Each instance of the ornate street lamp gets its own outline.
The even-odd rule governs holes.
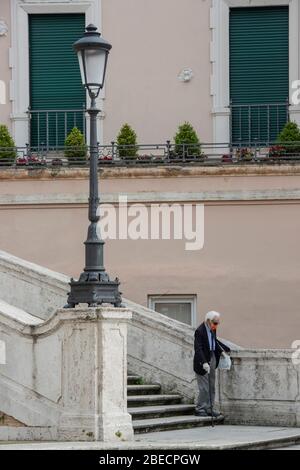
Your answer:
[[[114,281],[110,281],[109,277],[105,270],[103,260],[103,251],[104,241],[99,238],[97,231],[97,225],[99,221],[99,217],[97,211],[99,205],[98,182],[98,173],[97,116],[99,112],[96,105],[96,100],[104,84],[107,63],[109,52],[112,46],[106,41],[101,36],[94,25],[88,25],[84,36],[76,42],[73,46],[78,55],[81,74],[83,84],[88,91],[91,101],[91,106],[88,112],[90,116],[90,181],[89,204],[89,216],[90,224],[87,239],[85,243],[85,266],[84,271],[80,276],[78,281],[71,279],[70,285],[71,289],[68,296],[68,303],[65,308],[73,308],[80,303],[86,303],[91,307],[97,306],[103,303],[110,303],[117,307],[121,305],[122,300],[119,290],[119,281],[117,277]]]

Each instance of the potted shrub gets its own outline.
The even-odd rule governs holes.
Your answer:
[[[142,154],[144,155],[139,155],[138,157],[138,161],[142,163],[151,163],[151,162],[154,158],[155,157],[151,154]]]
[[[75,126],[70,132],[67,137],[65,141],[65,149],[64,154],[68,161],[69,165],[85,165],[87,160],[87,148],[84,137],[83,133]]]
[[[119,157],[125,159],[129,158],[132,159],[136,159],[138,155],[137,138],[136,132],[134,130],[130,125],[126,123],[122,127],[117,137],[117,149]]]
[[[27,160],[26,156],[21,156],[23,157],[18,157],[16,160],[16,166],[26,166],[27,164]]]
[[[191,158],[195,159],[196,158],[203,158],[204,156],[201,150],[201,144],[197,134],[193,127],[190,123],[186,122],[179,126],[176,134],[174,138],[175,144],[175,154],[180,158],[186,157],[186,159]]]
[[[238,148],[236,152],[236,156],[239,162],[249,162],[253,160],[254,155],[253,151],[249,148],[243,147],[239,148]]]
[[[274,160],[280,159],[286,155],[286,148],[281,145],[274,145],[269,148],[268,157],[269,159]]]
[[[181,155],[181,157],[177,154],[175,149],[171,150],[170,149],[169,155],[169,159],[172,160],[177,161],[175,160],[179,160],[183,157]]]
[[[166,161],[165,157],[162,155],[152,155],[151,161],[157,164],[165,163]]]
[[[44,160],[38,156],[40,155],[30,154],[27,159],[28,165],[33,166],[41,166],[45,164],[45,160]]]
[[[232,163],[233,161],[232,155],[230,154],[224,154],[222,157],[222,163]]]
[[[300,130],[298,126],[295,122],[288,122],[284,127],[281,132],[278,136],[277,140],[278,144],[282,146],[285,150],[287,154],[293,154],[291,155],[300,154]]]
[[[58,158],[54,158],[53,160],[52,158],[51,165],[54,166],[62,166],[63,164],[63,163],[62,159]]]
[[[10,134],[6,125],[0,125],[0,165],[7,166],[11,166],[14,162],[16,158],[17,155],[14,141]]]
[[[108,154],[104,155],[100,155],[98,159],[98,162],[101,163],[110,163],[114,160],[113,159],[112,155]]]

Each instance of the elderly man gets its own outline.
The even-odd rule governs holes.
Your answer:
[[[194,341],[194,370],[196,374],[199,391],[198,399],[194,415],[203,417],[210,416],[217,418],[220,414],[212,409],[214,404],[215,394],[215,371],[218,366],[221,355],[225,352],[230,352],[229,348],[218,340],[216,334],[217,328],[220,322],[220,313],[214,311],[206,313],[205,321],[199,326],[195,332]]]

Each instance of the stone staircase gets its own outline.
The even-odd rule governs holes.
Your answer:
[[[134,432],[136,434],[188,428],[211,425],[211,417],[198,417],[194,415],[194,405],[182,403],[182,397],[177,394],[165,394],[161,393],[161,386],[158,384],[144,384],[141,376],[128,374],[127,397],[128,411],[132,416]],[[220,424],[224,422],[224,417],[214,418],[214,424]]]

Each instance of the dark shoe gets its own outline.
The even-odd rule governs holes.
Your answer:
[[[219,418],[223,416],[222,413],[214,411],[213,409],[212,413],[209,409],[209,411],[207,411],[208,416],[212,416],[214,418]]]
[[[209,415],[204,411],[197,411],[197,409],[194,413],[195,416],[202,417],[208,417]]]

